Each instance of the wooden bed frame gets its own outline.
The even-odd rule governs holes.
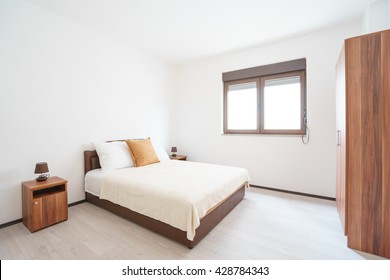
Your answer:
[[[148,229],[174,240],[187,246],[191,249],[217,225],[245,196],[245,185],[241,185],[237,190],[201,219],[199,227],[196,230],[194,240],[188,240],[186,236],[186,232],[169,225],[165,223],[133,211],[129,209],[100,198],[87,192],[86,193],[86,200],[91,203],[129,220]],[[96,151],[84,151],[84,164],[85,174],[89,171],[100,167],[99,159]]]

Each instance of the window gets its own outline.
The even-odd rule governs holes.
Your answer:
[[[224,88],[224,134],[273,134],[304,135],[306,122],[306,59],[300,59],[292,61],[229,72],[223,74]]]
[[[229,130],[240,130],[238,129],[252,130],[257,129],[258,124],[257,120],[258,88],[258,81],[251,81],[247,80],[249,81],[237,83],[233,83],[228,86],[227,103],[227,119],[228,120],[227,126]]]

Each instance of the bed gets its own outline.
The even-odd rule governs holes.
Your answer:
[[[96,150],[88,150],[84,152],[84,165],[86,182],[100,181],[102,186],[107,190],[88,188],[86,183],[86,200],[91,203],[153,231],[187,246],[188,248],[192,248],[210,232],[245,196],[245,190],[248,186],[249,175],[240,178],[235,181],[230,183],[230,190],[225,193],[222,198],[204,199],[208,204],[199,217],[192,219],[196,222],[187,223],[191,226],[184,227],[180,224],[176,225],[169,220],[165,221],[164,218],[171,216],[167,213],[162,216],[153,216],[154,212],[150,214],[142,209],[142,212],[136,208],[126,205],[127,198],[119,202],[114,199],[117,197],[122,198],[122,194],[113,193],[113,189],[107,189],[110,186],[122,185],[124,187],[133,182],[126,182],[121,180],[133,175],[126,175],[130,172],[146,170],[147,177],[137,182],[142,186],[142,191],[148,188],[154,170],[167,170],[167,172],[177,172],[184,173],[198,166],[205,168],[202,164],[172,160],[158,163],[149,166],[138,168],[133,167],[125,168],[108,173],[100,172],[101,166],[99,157]],[[165,181],[165,185],[169,184],[169,175],[162,178],[155,177],[157,181]],[[180,206],[171,200],[163,205],[173,205],[175,208]],[[170,182],[175,182],[177,188],[182,182],[175,178]],[[153,202],[159,202],[161,198],[155,198]],[[179,213],[186,211],[175,211]],[[192,189],[195,182],[192,182]],[[224,167],[218,166],[218,168],[226,168]],[[227,173],[231,173],[228,168]],[[115,187],[114,190],[119,191]],[[138,198],[134,201],[138,202]]]

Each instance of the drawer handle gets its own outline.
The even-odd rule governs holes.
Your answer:
[[[34,205],[38,205],[38,201],[36,201],[35,200]]]

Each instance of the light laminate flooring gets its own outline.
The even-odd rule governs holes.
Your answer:
[[[89,203],[83,203],[69,208],[69,219],[31,234],[21,223],[0,229],[0,259],[70,259],[74,260],[81,259],[95,260],[100,259],[142,259],[177,259],[186,260],[215,259],[235,259],[302,260],[375,259],[383,259],[377,256],[349,249],[346,245],[346,238],[343,234],[334,202],[325,200],[259,189],[251,188],[241,203],[212,230],[195,248],[191,249],[152,232]]]

